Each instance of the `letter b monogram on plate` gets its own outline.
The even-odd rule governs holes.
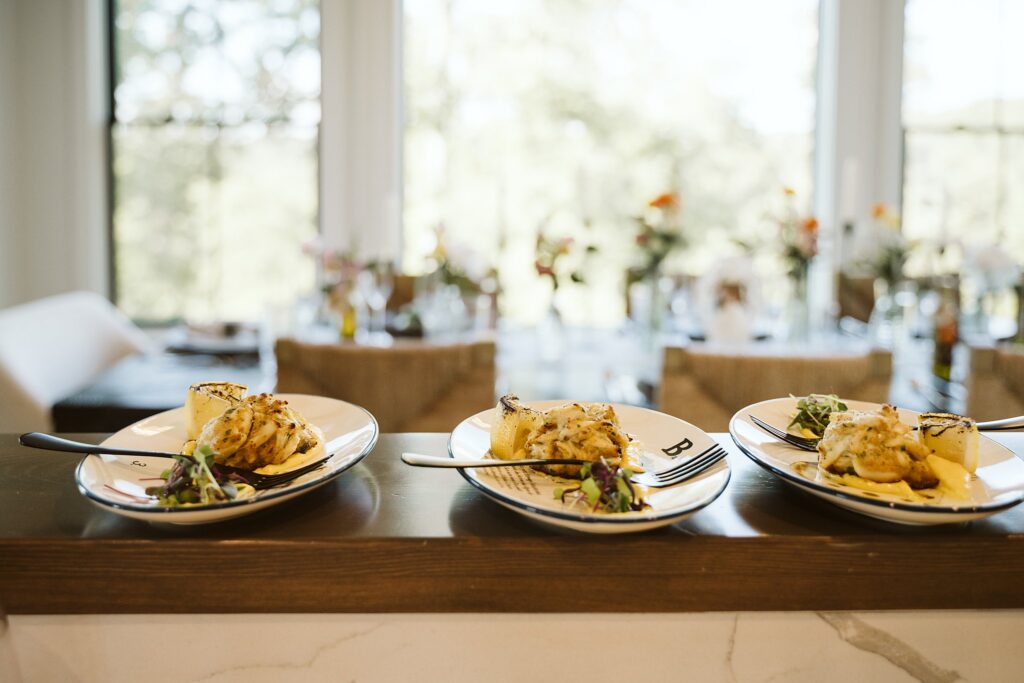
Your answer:
[[[667,448],[660,449],[664,453],[670,457],[676,457],[693,447],[693,442],[688,438]]]

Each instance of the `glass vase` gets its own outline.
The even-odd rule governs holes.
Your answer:
[[[874,281],[874,304],[869,320],[869,334],[874,343],[882,348],[896,350],[910,334],[909,328],[912,324],[917,303],[916,291],[907,281],[896,281],[880,277]]]
[[[808,339],[810,334],[810,311],[808,301],[808,281],[809,267],[807,263],[790,273],[790,293],[786,310],[786,338],[791,341],[804,341]]]
[[[539,357],[545,364],[560,364],[562,360],[565,342],[565,332],[562,317],[555,301],[557,289],[553,289],[548,308],[538,327]]]
[[[668,305],[672,292],[672,281],[656,272],[645,276],[631,283],[628,290],[629,304],[629,317],[639,331],[646,335],[655,336],[663,329],[668,310]]]

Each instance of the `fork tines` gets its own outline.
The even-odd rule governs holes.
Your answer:
[[[689,476],[709,467],[726,456],[726,450],[716,443],[709,448],[684,462],[651,474],[658,480],[664,483],[682,481]]]
[[[305,465],[294,470],[284,472],[274,475],[264,475],[257,479],[251,484],[258,489],[262,489],[273,488],[288,483],[309,472],[319,469],[332,457],[328,456],[312,463]]]
[[[748,416],[752,422],[763,430],[775,437],[785,442],[807,451],[817,451],[817,445],[821,439],[812,439],[791,434],[779,429],[752,415]]]

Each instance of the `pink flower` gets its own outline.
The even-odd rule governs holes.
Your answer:
[[[321,255],[324,249],[322,240],[320,236],[318,236],[304,242],[301,246],[301,250],[304,255],[311,257],[316,257]]]

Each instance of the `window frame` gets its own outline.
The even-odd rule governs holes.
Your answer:
[[[116,88],[120,81],[117,41],[117,20],[119,0],[99,0],[102,4],[104,34],[102,38],[105,58],[105,135],[104,140],[106,160],[104,177],[106,230],[105,243],[107,263],[106,272],[107,297],[117,306],[118,299],[117,241],[116,237],[117,183],[115,168],[116,127],[124,124],[118,120],[116,108]],[[131,124],[140,128],[158,128],[169,125],[199,128],[204,126],[215,127],[219,130],[234,128],[244,124],[226,124],[219,120],[215,123],[205,123],[194,121],[161,122],[145,119]],[[323,117],[321,112],[321,122],[316,125],[316,175],[318,184],[322,185],[322,155]],[[322,187],[318,186],[317,191],[318,199],[316,221],[316,228],[319,235],[323,234],[321,205]],[[175,320],[140,320],[143,324],[162,325]],[[271,121],[262,121],[269,129],[276,125]],[[326,0],[321,0],[321,6],[332,4]],[[321,64],[321,79],[323,83],[322,68]]]
[[[371,257],[398,260],[401,256],[403,164],[402,0],[333,0],[321,4],[321,117],[319,141],[319,230],[326,244],[338,248],[357,247]],[[900,206],[903,186],[904,131],[901,113],[904,3],[887,0],[820,0],[814,160],[814,209],[824,225],[820,280],[826,285],[819,308],[827,307],[832,294],[832,276],[841,264],[841,247],[838,243],[839,225],[867,218],[875,200]],[[116,81],[116,48],[113,33],[117,0],[105,0],[107,36],[102,36],[107,48],[106,190],[108,285],[111,298],[117,293],[113,217],[117,199],[113,173],[114,88]],[[857,159],[857,176],[865,179],[852,206],[842,207],[844,162],[849,169],[848,159]]]

